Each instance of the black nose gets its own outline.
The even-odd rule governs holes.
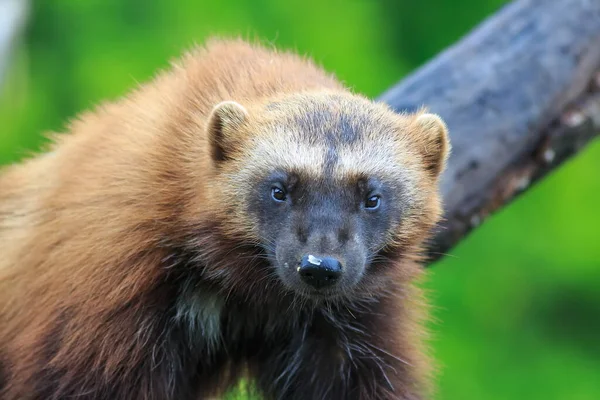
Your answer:
[[[300,276],[304,282],[316,288],[320,288],[330,286],[336,283],[342,275],[342,265],[337,259],[330,257],[319,257],[311,255],[307,255],[302,258],[298,271]]]

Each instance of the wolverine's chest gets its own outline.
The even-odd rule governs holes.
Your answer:
[[[175,321],[186,333],[190,347],[201,354],[201,358],[205,357],[214,358],[220,353],[226,353],[229,358],[236,359],[250,358],[255,354],[261,352],[263,348],[271,347],[286,340],[300,330],[302,326],[310,323],[311,315],[301,310],[295,309],[283,298],[276,302],[259,305],[248,304],[241,299],[234,296],[227,298],[219,292],[206,287],[197,287],[185,289],[179,297],[176,304]]]

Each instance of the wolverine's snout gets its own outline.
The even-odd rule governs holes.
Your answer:
[[[303,282],[317,289],[335,285],[343,274],[343,269],[340,261],[332,257],[319,257],[311,255],[307,255],[303,257],[297,270]]]

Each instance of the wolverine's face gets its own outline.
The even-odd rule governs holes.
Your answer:
[[[222,132],[213,148],[213,158],[228,161],[223,171],[238,202],[233,211],[258,240],[272,266],[272,275],[286,288],[306,297],[314,299],[351,296],[364,281],[373,280],[380,272],[373,263],[383,258],[382,249],[408,244],[424,232],[423,214],[437,214],[438,210],[424,210],[429,200],[435,196],[435,181],[439,172],[438,164],[445,158],[445,129],[436,117],[415,122],[418,118],[414,116],[399,116],[382,106],[354,96],[327,94],[289,96],[249,112],[234,104],[225,105],[217,120],[213,115],[214,130]],[[226,146],[235,147],[236,151],[224,153]],[[226,127],[237,126],[227,134]]]
[[[396,182],[388,182],[382,177],[365,175],[347,176],[337,176],[333,171],[316,176],[304,173],[300,170],[290,170],[280,169],[265,177],[253,189],[253,200],[249,205],[249,211],[256,216],[263,245],[272,262],[278,277],[287,287],[310,297],[332,296],[349,293],[368,271],[370,262],[388,242],[391,228],[399,224],[408,199]]]

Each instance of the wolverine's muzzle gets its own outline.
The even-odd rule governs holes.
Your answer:
[[[317,289],[333,286],[339,281],[343,273],[342,265],[339,260],[332,257],[318,257],[310,254],[303,257],[297,270],[303,282]]]

